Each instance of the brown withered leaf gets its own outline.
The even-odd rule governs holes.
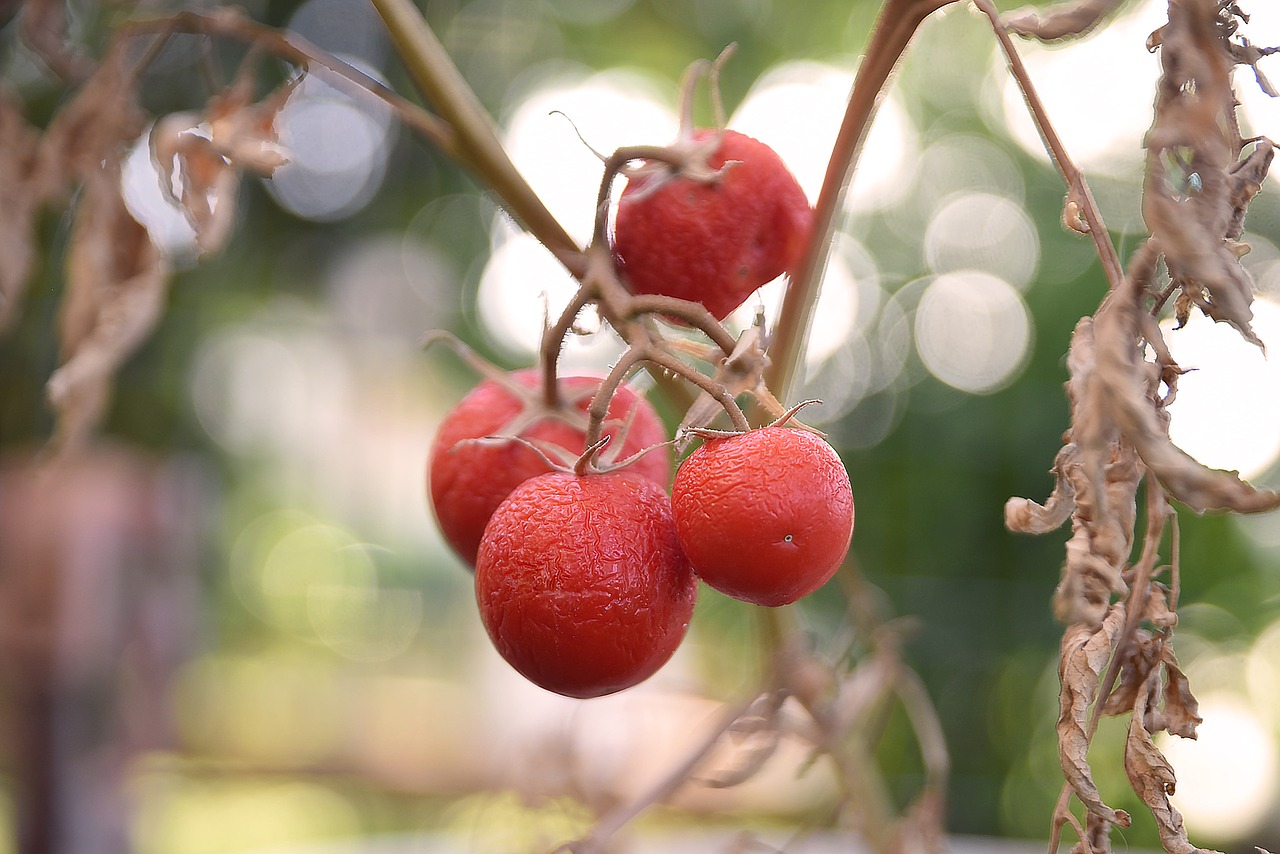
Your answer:
[[[122,363],[145,340],[161,316],[171,274],[170,267],[145,230],[130,214],[121,195],[119,163],[110,163],[89,177],[77,207],[66,260],[67,278],[59,320],[62,364],[48,380],[47,395],[59,418],[53,444],[62,451],[76,446],[88,437],[106,409],[112,379]]]
[[[1242,236],[1244,229],[1244,220],[1249,205],[1261,189],[1262,183],[1267,176],[1274,157],[1275,150],[1272,141],[1264,137],[1256,141],[1255,148],[1248,156],[1233,163],[1228,170],[1228,191],[1232,214],[1224,236],[1234,241]]]
[[[67,81],[76,82],[88,77],[93,71],[92,61],[68,38],[68,16],[66,0],[26,0],[22,5],[22,36],[31,49],[59,76]]]
[[[1016,10],[1003,18],[1002,23],[1009,31],[1022,36],[1035,38],[1042,41],[1050,41],[1085,35],[1091,31],[1106,17],[1122,6],[1125,0],[1077,0],[1073,2],[1059,3],[1044,10],[1032,7]]]
[[[1241,512],[1259,512],[1280,506],[1280,493],[1257,489],[1241,480],[1236,473],[1207,468],[1173,444],[1168,435],[1167,422],[1154,404],[1148,371],[1149,364],[1142,361],[1136,342],[1145,326],[1134,294],[1115,293],[1104,303],[1095,317],[1096,374],[1101,397],[1099,403],[1133,444],[1143,463],[1173,497],[1200,512],[1210,509],[1229,509]]]
[[[0,81],[0,199],[5,200],[0,206],[0,280],[0,333],[16,315],[36,263],[35,238],[35,218],[40,204],[39,189],[35,181],[36,155],[39,135],[25,120],[22,102],[12,88]]]
[[[1165,727],[1171,734],[1194,740],[1197,736],[1196,730],[1202,719],[1198,712],[1198,702],[1191,692],[1189,682],[1179,665],[1171,643],[1166,643],[1162,651],[1162,661],[1164,668],[1163,698],[1164,702],[1163,715]]]
[[[1070,625],[1064,633],[1059,661],[1060,691],[1060,714],[1057,726],[1060,762],[1066,779],[1077,796],[1089,811],[1108,822],[1124,827],[1129,826],[1130,818],[1126,812],[1109,808],[1102,800],[1087,760],[1087,753],[1090,740],[1090,709],[1099,692],[1101,675],[1112,654],[1125,622],[1125,607],[1122,602],[1113,604],[1100,626],[1094,628],[1081,624]]]
[[[260,102],[252,102],[252,80],[244,76],[209,101],[204,114],[188,112],[169,114],[154,123],[149,139],[152,157],[158,171],[162,190],[180,207],[196,234],[197,244],[205,256],[221,250],[229,239],[234,227],[241,171],[246,169],[268,177],[289,159],[279,144],[275,121],[280,110],[296,87],[296,80],[288,82]]]
[[[242,77],[226,90],[210,99],[206,112],[210,128],[210,140],[216,150],[235,166],[263,176],[270,176],[278,168],[288,162],[289,156],[279,144],[279,134],[276,124],[278,115],[303,79],[299,76],[290,79],[260,101],[253,102],[252,78]]]
[[[1155,745],[1145,724],[1149,692],[1141,691],[1130,722],[1124,754],[1125,770],[1134,791],[1152,812],[1163,848],[1170,854],[1220,854],[1196,847],[1189,841],[1180,814],[1168,798],[1175,792],[1176,780],[1174,772],[1167,760]]]
[[[213,253],[224,247],[231,234],[235,220],[236,198],[239,186],[239,174],[214,147],[210,139],[199,134],[198,117],[190,113],[175,113],[161,118],[152,127],[149,137],[153,160],[158,170],[161,188],[182,211],[195,233],[197,244],[203,254]]]
[[[75,95],[57,111],[41,139],[38,152],[37,174],[43,200],[61,197],[74,183],[90,180],[90,176],[101,171],[103,163],[118,160],[122,147],[138,138],[145,126],[146,116],[138,105],[125,50],[118,49],[109,54]]]
[[[1158,242],[1171,277],[1190,301],[1215,320],[1231,324],[1251,343],[1262,344],[1252,329],[1253,282],[1226,241],[1239,234],[1243,219],[1240,202],[1249,183],[1261,184],[1261,177],[1253,173],[1253,181],[1232,182],[1231,175],[1240,143],[1231,73],[1235,63],[1227,38],[1222,32],[1219,5],[1211,0],[1197,0],[1169,5],[1169,23],[1163,28],[1161,50],[1162,73],[1158,86],[1155,117],[1146,139],[1147,152],[1143,196],[1143,215],[1153,238]],[[1250,167],[1270,158],[1264,153]]]
[[[1122,653],[1119,681],[1108,696],[1103,706],[1103,714],[1110,716],[1121,715],[1134,709],[1138,701],[1138,692],[1147,688],[1151,673],[1160,663],[1160,648],[1162,644],[1149,632],[1141,629],[1136,632],[1133,640]]]
[[[1070,519],[1075,509],[1075,489],[1067,472],[1068,466],[1079,466],[1079,449],[1074,443],[1068,442],[1060,449],[1051,472],[1055,477],[1054,489],[1045,504],[1041,505],[1030,499],[1017,497],[1009,498],[1005,506],[1005,525],[1011,531],[1030,534],[1043,534],[1057,529]]]

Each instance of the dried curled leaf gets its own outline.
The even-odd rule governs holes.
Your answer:
[[[1044,42],[1085,35],[1094,29],[1102,20],[1120,7],[1125,0],[1076,0],[1076,2],[1059,3],[1045,10],[1030,7],[1012,12],[1001,21],[1010,32],[1026,37],[1032,37]]]
[[[1168,799],[1176,789],[1175,773],[1167,760],[1155,745],[1146,726],[1148,698],[1153,692],[1141,691],[1130,722],[1124,755],[1124,766],[1132,788],[1152,812],[1163,848],[1170,854],[1217,854],[1195,846],[1189,841],[1179,812]]]
[[[1142,330],[1148,328],[1132,295],[1116,294],[1098,312],[1095,319],[1099,403],[1136,448],[1142,462],[1174,498],[1201,512],[1210,509],[1229,509],[1241,512],[1260,512],[1280,506],[1280,494],[1255,488],[1242,480],[1235,473],[1207,468],[1172,443],[1168,434],[1167,414],[1154,404],[1151,387],[1150,364],[1142,361],[1136,341]]]
[[[1270,97],[1276,97],[1280,94],[1258,67],[1258,62],[1263,58],[1277,52],[1278,48],[1261,48],[1242,38],[1237,42],[1228,41],[1228,48],[1231,55],[1237,64],[1249,66],[1252,70],[1259,88]]]
[[[296,87],[296,81],[288,82],[261,102],[253,103],[250,78],[241,78],[225,91],[211,99],[204,114],[189,112],[169,114],[155,123],[150,134],[150,146],[163,191],[180,207],[196,234],[197,244],[205,255],[224,248],[234,226],[241,169],[268,176],[289,160],[277,141],[276,116]]]
[[[1188,0],[1169,4],[1169,23],[1162,29],[1160,43],[1162,69],[1153,124],[1148,133],[1143,202],[1144,217],[1153,238],[1158,242],[1172,279],[1187,300],[1213,319],[1231,324],[1250,342],[1262,345],[1252,328],[1253,283],[1228,241],[1239,236],[1245,207],[1260,184],[1271,158],[1267,150],[1239,165],[1235,158],[1241,147],[1231,77],[1236,62],[1229,36],[1233,27],[1224,27],[1217,0]]]
[[[1030,499],[1015,497],[1009,499],[1005,506],[1005,524],[1010,531],[1030,534],[1043,534],[1057,529],[1070,519],[1075,510],[1075,488],[1067,472],[1067,465],[1078,461],[1079,449],[1069,441],[1058,453],[1051,472],[1055,477],[1054,489],[1045,504],[1041,505]]]
[[[67,258],[67,281],[59,321],[63,361],[48,381],[47,394],[59,418],[54,444],[62,450],[82,442],[102,417],[109,395],[111,380],[123,361],[146,339],[162,314],[171,270],[144,227],[132,218],[121,195],[119,165],[115,162],[89,178],[76,211]]]
[[[0,280],[0,333],[16,314],[35,266],[35,219],[40,203],[40,194],[36,173],[38,134],[25,120],[21,101],[9,86],[0,83],[0,199],[5,200],[0,206]]]
[[[37,173],[43,200],[58,197],[76,182],[85,181],[101,170],[104,162],[118,160],[122,146],[138,138],[147,119],[137,102],[131,73],[124,50],[115,50],[109,54],[73,98],[58,110],[41,139],[38,154]]]
[[[1196,730],[1202,719],[1198,712],[1198,702],[1191,692],[1189,682],[1185,674],[1180,668],[1171,644],[1166,644],[1162,652],[1162,662],[1164,666],[1163,698],[1164,702],[1163,719],[1166,731],[1183,738],[1195,739],[1197,735]]]
[[[1101,625],[1095,628],[1080,624],[1070,626],[1063,635],[1059,668],[1060,684],[1060,715],[1057,725],[1060,763],[1067,781],[1089,812],[1110,823],[1125,827],[1129,826],[1130,818],[1124,811],[1112,809],[1105,804],[1093,779],[1087,756],[1090,739],[1090,709],[1100,689],[1101,674],[1112,654],[1124,625],[1126,612],[1123,602],[1111,606]]]

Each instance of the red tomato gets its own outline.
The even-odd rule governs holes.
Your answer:
[[[702,303],[717,319],[723,319],[762,285],[791,269],[800,259],[811,231],[813,214],[805,194],[778,155],[765,144],[735,131],[723,130],[719,147],[706,164],[712,169],[728,166],[717,180],[709,182],[655,173],[629,181],[621,196],[615,223],[614,250],[626,280],[634,293],[665,295]],[[701,129],[694,133],[695,140],[705,139],[716,131]]]
[[[642,682],[667,662],[685,635],[695,602],[698,584],[680,547],[666,493],[656,484],[625,472],[581,476],[559,473],[542,475],[520,485],[494,513],[481,541],[476,566],[476,595],[482,620],[498,652],[520,673],[542,688],[572,697],[590,698],[615,692]]]
[[[447,542],[463,560],[473,567],[480,540],[491,514],[515,487],[529,478],[551,471],[535,451],[516,442],[491,445],[458,442],[498,434],[522,413],[523,403],[498,383],[487,379],[471,391],[445,418],[435,438],[428,460],[428,488],[431,507]],[[626,439],[615,459],[621,459],[667,440],[663,423],[649,403],[623,385],[615,393],[608,412],[608,421],[604,434],[616,438],[621,424],[634,408],[635,412]],[[584,450],[585,438],[583,431],[551,416],[536,420],[520,433],[523,437],[560,446],[577,455]],[[669,482],[670,452],[662,446],[627,468],[664,487]],[[600,378],[577,376],[560,379],[561,396],[575,396],[599,387]],[[512,378],[533,389],[540,385],[540,372],[532,369],[514,373]],[[591,398],[583,395],[576,408],[584,414]]]
[[[690,454],[678,469],[672,489],[673,511],[680,540],[696,572],[709,586],[738,599],[762,605],[776,606],[790,603],[814,591],[833,576],[849,550],[854,524],[854,506],[848,474],[835,451],[816,434],[785,427],[767,427],[729,438],[710,440]]]

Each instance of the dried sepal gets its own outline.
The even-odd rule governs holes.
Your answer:
[[[1050,41],[1085,35],[1091,31],[1106,17],[1111,14],[1123,4],[1124,0],[1076,0],[1057,4],[1046,9],[1028,8],[1016,10],[1003,18],[1002,23],[1009,31],[1022,36],[1035,38],[1042,41]]]
[[[1112,605],[1102,623],[1096,628],[1077,623],[1067,628],[1063,635],[1059,667],[1060,689],[1060,714],[1057,725],[1060,763],[1066,780],[1088,811],[1110,823],[1125,827],[1130,823],[1129,814],[1106,806],[1094,781],[1087,757],[1091,735],[1090,710],[1099,692],[1102,673],[1112,655],[1125,623],[1126,610],[1122,602]]]
[[[66,285],[59,320],[62,362],[47,383],[47,395],[59,418],[53,444],[62,449],[74,447],[86,439],[105,411],[112,379],[120,366],[148,336],[162,314],[172,270],[145,230],[130,214],[121,195],[119,163],[109,164],[88,178],[76,212],[66,260]]]

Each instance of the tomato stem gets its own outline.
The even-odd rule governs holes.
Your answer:
[[[848,185],[862,150],[867,132],[888,80],[919,26],[928,15],[955,0],[888,0],[882,8],[864,56],[858,68],[844,117],[830,156],[822,187],[815,208],[813,231],[803,257],[785,294],[768,353],[772,361],[765,378],[768,386],[780,400],[786,400],[793,382],[817,297],[839,211]]]

